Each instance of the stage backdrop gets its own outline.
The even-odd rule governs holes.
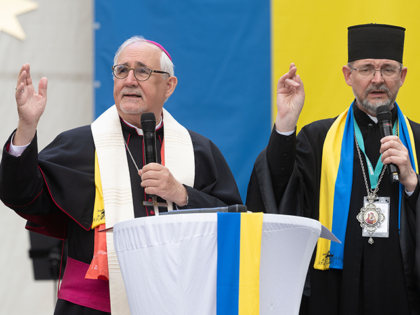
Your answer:
[[[123,41],[134,35],[139,35],[162,44],[172,57],[179,82],[175,92],[165,104],[165,108],[184,126],[209,138],[221,149],[238,183],[244,202],[247,187],[253,164],[258,153],[266,146],[271,128],[271,105],[270,82],[271,78],[270,37],[270,2],[266,0],[213,0],[209,1],[197,0],[173,1],[169,0],[149,1],[95,1],[95,116],[99,115],[113,104],[113,81],[111,68],[116,50]]]
[[[337,116],[353,101],[352,90],[344,81],[341,69],[347,60],[347,27],[355,24],[374,23],[399,25],[407,28],[404,64],[409,66],[407,81],[398,98],[404,112],[415,121],[419,110],[415,103],[416,87],[420,74],[415,58],[419,52],[420,21],[415,15],[420,7],[420,3],[414,0],[396,1],[355,1],[350,5],[338,1],[323,0],[315,2],[308,1],[260,0],[230,0],[142,1],[125,0],[121,1],[95,1],[95,113],[96,117],[113,104],[111,68],[115,51],[124,40],[134,35],[141,35],[162,44],[172,56],[179,83],[175,92],[165,105],[178,121],[187,127],[209,138],[218,145],[227,160],[236,179],[244,202],[249,178],[256,156],[266,146],[276,113],[276,84],[279,77],[287,71],[290,63],[295,62],[305,85],[306,95],[306,104],[298,124],[298,129],[315,120]]]
[[[408,68],[408,73],[405,84],[401,89],[397,98],[397,102],[408,117],[416,121],[420,121],[420,109],[417,98],[418,84],[420,77],[420,65],[418,58],[420,51],[420,21],[418,14],[420,7],[420,2],[415,0],[404,0],[400,1],[386,0],[375,0],[369,1],[355,0],[350,2],[325,0],[313,1],[296,1],[272,0],[272,89],[273,119],[276,113],[275,100],[275,90],[278,78],[288,71],[289,63],[294,61],[304,83],[306,95],[305,107],[298,123],[298,129],[309,123],[319,119],[338,116],[342,112],[350,105],[353,99],[352,89],[345,82],[341,67],[347,63],[347,26],[370,23],[398,25],[406,28],[404,57],[403,62]]]
[[[268,140],[274,116],[275,85],[279,77],[288,70],[290,62],[296,63],[306,88],[306,104],[297,128],[318,119],[336,116],[348,106],[353,99],[351,88],[345,84],[340,68],[346,63],[347,39],[347,26],[373,22],[399,25],[407,28],[404,63],[409,68],[407,79],[397,99],[406,114],[416,121],[420,121],[419,108],[415,99],[420,75],[420,65],[416,58],[419,54],[420,20],[417,16],[420,6],[419,0],[379,0],[346,2],[329,0],[299,0],[295,1],[277,0],[184,0],[180,1],[158,0],[60,0],[0,0],[0,140],[4,143],[18,122],[14,97],[17,74],[22,64],[29,61],[35,85],[43,75],[49,78],[48,105],[38,127],[39,149],[50,143],[59,132],[91,123],[94,117],[113,104],[111,67],[113,56],[119,44],[133,35],[142,35],[163,44],[173,56],[179,83],[177,89],[165,106],[185,126],[206,136],[219,146],[232,169],[244,199],[253,162]],[[0,203],[0,248],[4,254],[0,256],[0,314],[53,314],[55,288],[51,282],[33,281],[31,261],[28,256],[29,236],[24,230],[25,221]]]

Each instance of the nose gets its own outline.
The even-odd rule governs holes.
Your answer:
[[[134,75],[134,70],[132,69],[130,69],[128,74],[126,78],[125,77],[125,81],[126,85],[132,86],[133,85],[137,85],[138,82]]]
[[[384,82],[384,80],[382,74],[380,70],[376,70],[373,77],[372,82],[376,83],[380,83]]]

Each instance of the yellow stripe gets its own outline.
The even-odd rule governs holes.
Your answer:
[[[404,116],[410,139],[412,149],[412,153],[414,160],[415,165],[412,166],[418,175],[419,174],[417,157],[416,150],[413,133],[411,127],[411,126],[406,116]]]
[[[275,22],[277,21],[276,17],[280,16],[282,7],[279,0],[271,0],[271,71],[271,118],[273,123],[275,122],[277,113],[277,82],[281,76],[281,73],[286,66],[289,61],[285,61],[278,57],[281,51],[281,42],[279,38],[281,34],[281,24]]]
[[[335,184],[339,168],[341,151],[341,147],[344,131],[348,109],[338,117],[329,130],[326,137],[323,148],[322,159],[319,210],[319,221],[331,231],[332,229],[333,210],[335,189]],[[316,256],[314,266],[315,269],[324,270],[329,269],[329,260],[325,261],[326,255],[330,249],[331,241],[319,237]]]
[[[99,169],[99,165],[96,151],[95,154],[95,188],[96,186],[95,194],[95,198],[93,215],[92,228],[93,229],[97,226],[98,226],[105,223],[104,208],[104,202],[102,189],[101,178]]]
[[[239,294],[238,315],[259,315],[259,278],[261,247],[261,241],[263,218],[263,213],[241,213],[241,228],[240,251],[240,265],[239,288]]]

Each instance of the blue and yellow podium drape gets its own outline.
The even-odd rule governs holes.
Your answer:
[[[259,315],[259,278],[261,247],[261,241],[263,217],[263,213],[218,213],[217,264],[217,315],[232,315],[236,314],[245,315]]]

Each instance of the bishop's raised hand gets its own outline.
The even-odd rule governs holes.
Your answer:
[[[286,132],[293,131],[295,128],[300,114],[304,105],[305,95],[303,83],[299,75],[296,75],[297,69],[294,63],[290,63],[289,71],[280,78],[277,85],[277,107],[278,111],[276,119],[276,129],[280,132]]]
[[[44,112],[47,100],[47,87],[48,81],[46,77],[41,78],[38,87],[38,92],[35,90],[30,73],[30,64],[24,64],[20,70],[16,86],[16,91],[15,95],[19,119],[18,127],[13,141],[14,145],[25,145],[31,142],[35,134],[38,123],[40,118]]]

